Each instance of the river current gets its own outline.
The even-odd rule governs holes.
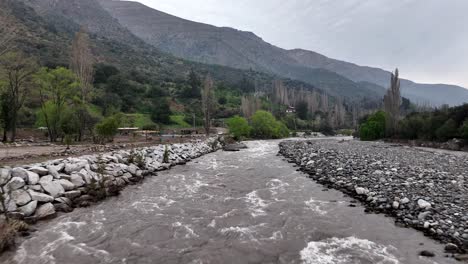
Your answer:
[[[120,195],[88,208],[81,208],[35,226],[38,230],[20,244],[17,250],[3,255],[0,259],[0,263],[15,263],[34,264],[38,263],[77,264],[104,263],[295,263],[326,264],[357,263],[367,264],[428,263],[457,263],[453,260],[444,257],[443,246],[414,230],[396,227],[392,219],[381,215],[365,214],[362,206],[350,207],[352,199],[335,190],[325,190],[278,156],[278,141],[253,141],[247,143],[250,148],[239,152],[216,152],[146,179],[143,183],[128,187]],[[436,258],[426,258],[418,256],[421,250],[429,250],[436,254]]]

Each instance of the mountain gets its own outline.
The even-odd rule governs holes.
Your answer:
[[[167,87],[176,87],[186,85],[187,76],[192,69],[201,76],[210,73],[215,80],[224,86],[240,89],[239,85],[247,79],[257,84],[258,89],[265,90],[270,89],[272,82],[279,77],[273,75],[255,71],[228,67],[220,65],[213,65],[185,60],[161,51],[137,37],[114,18],[95,0],[0,0],[0,23],[17,28],[19,33],[15,43],[18,48],[28,54],[37,58],[43,66],[55,67],[60,66],[68,66],[72,39],[82,26],[86,27],[90,33],[92,51],[96,58],[96,63],[112,64],[125,72],[137,72],[149,75],[156,81]],[[283,79],[286,87],[297,89],[301,88],[318,91],[321,90],[310,84],[293,80]]]
[[[350,63],[329,58],[315,52],[297,49],[293,50],[285,50],[268,43],[252,33],[224,27],[217,27],[180,18],[150,8],[140,3],[127,1],[100,0],[101,5],[124,26],[141,39],[161,50],[182,58],[205,63],[215,64],[244,69],[252,69],[304,81],[326,90],[332,94],[347,97],[361,97],[366,95],[370,97],[382,96],[390,80],[390,72],[376,68],[361,66]],[[457,105],[468,101],[468,90],[458,86],[439,84],[420,84],[407,80],[402,80],[402,94],[415,102],[439,105],[444,104]]]

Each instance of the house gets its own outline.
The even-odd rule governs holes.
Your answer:
[[[296,111],[295,107],[289,106],[288,107],[286,110],[286,113],[296,113]]]

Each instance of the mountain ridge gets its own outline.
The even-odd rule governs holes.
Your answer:
[[[124,26],[143,40],[161,50],[183,58],[200,62],[245,69],[251,68],[258,70],[308,82],[317,85],[322,84],[315,75],[316,71],[309,70],[323,69],[334,73],[353,82],[350,86],[357,86],[354,92],[358,91],[361,82],[369,82],[381,87],[371,91],[381,97],[383,88],[387,87],[390,79],[390,72],[375,67],[363,66],[348,62],[333,59],[312,51],[301,49],[286,50],[266,42],[260,37],[251,32],[243,31],[228,27],[218,27],[181,18],[153,9],[137,2],[125,1],[99,0],[100,5],[105,9]],[[446,104],[455,105],[468,101],[468,90],[460,86],[441,84],[422,84],[402,79],[402,94],[419,103],[428,103],[436,105]],[[346,96],[350,95],[343,88],[340,92]],[[332,94],[334,89],[330,89]]]

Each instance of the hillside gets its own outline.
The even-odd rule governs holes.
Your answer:
[[[320,54],[304,50],[284,50],[268,43],[252,33],[224,27],[216,27],[179,18],[150,8],[136,2],[104,0],[100,0],[101,5],[116,19],[138,37],[161,50],[183,58],[201,62],[222,65],[244,69],[251,69],[277,74],[285,77],[302,80],[325,89],[333,94],[347,97],[354,96],[359,97],[366,93],[370,97],[383,95],[383,88],[388,85],[390,73],[381,69],[361,66],[350,63],[328,58]],[[446,103],[454,105],[468,101],[468,90],[458,86],[439,84],[420,84],[407,80],[402,80],[403,95],[416,102],[429,103],[438,105]],[[363,86],[363,82],[374,84],[373,90]]]

